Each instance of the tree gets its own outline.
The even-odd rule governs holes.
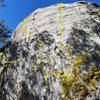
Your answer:
[[[8,28],[7,27],[4,21],[2,20],[0,20],[0,48],[1,48],[7,44],[10,40],[11,34],[11,30]]]
[[[4,6],[4,0],[0,0],[0,6]]]
[[[0,20],[0,37],[2,37],[9,38],[11,35],[11,30],[7,28],[7,27],[4,21],[2,20]]]
[[[11,31],[6,25],[4,20],[0,19],[0,49],[8,43],[10,39],[11,35]],[[3,7],[4,5],[4,0],[0,0],[0,6]]]

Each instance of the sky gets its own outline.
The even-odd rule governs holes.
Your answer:
[[[71,3],[76,1],[78,0],[5,0],[5,3],[6,7],[0,8],[0,18],[5,20],[6,23],[8,27],[12,29],[13,30],[15,29],[20,22],[35,10],[35,9],[44,7],[55,4],[62,2],[65,3]],[[100,0],[85,0],[87,1],[94,2],[100,5]]]

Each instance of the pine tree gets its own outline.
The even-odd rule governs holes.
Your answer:
[[[9,41],[11,36],[11,31],[7,26],[4,20],[0,19],[0,49],[4,47]],[[0,7],[3,7],[4,3],[4,0],[0,0]]]

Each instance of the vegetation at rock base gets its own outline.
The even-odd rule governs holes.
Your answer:
[[[60,82],[61,86],[63,87],[63,91],[60,93],[62,98],[62,100],[66,100],[66,99],[70,100],[74,100],[75,97],[76,98],[79,100],[84,99],[88,96],[91,96],[93,92],[97,89],[96,85],[97,79],[98,79],[100,75],[100,71],[97,70],[95,64],[91,63],[90,62],[88,71],[83,70],[82,67],[83,66],[87,64],[88,62],[89,57],[89,53],[87,52],[86,54],[85,52],[77,53],[77,54],[74,58],[72,53],[67,51],[66,56],[66,58],[70,60],[71,62],[71,64],[66,65],[66,68],[61,69],[57,70],[53,70],[52,67],[47,71],[44,70],[44,65],[43,60],[39,59],[41,60],[38,59],[39,66],[37,69],[35,65],[33,68],[34,71],[35,67],[37,70],[40,66],[41,67],[44,74],[44,81],[46,84],[47,86],[48,81],[51,76],[57,78]],[[55,61],[55,58],[53,57],[50,58],[50,55],[49,58],[50,60],[51,58],[51,66],[54,65]],[[72,98],[73,96],[74,98]]]

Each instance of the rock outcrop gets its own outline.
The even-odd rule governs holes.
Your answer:
[[[22,22],[18,26],[13,34],[11,41],[5,47],[1,49],[0,54],[0,100],[100,100],[100,7],[93,3],[81,2],[76,3],[68,4],[59,4],[44,8],[40,8],[35,11],[28,17]]]

